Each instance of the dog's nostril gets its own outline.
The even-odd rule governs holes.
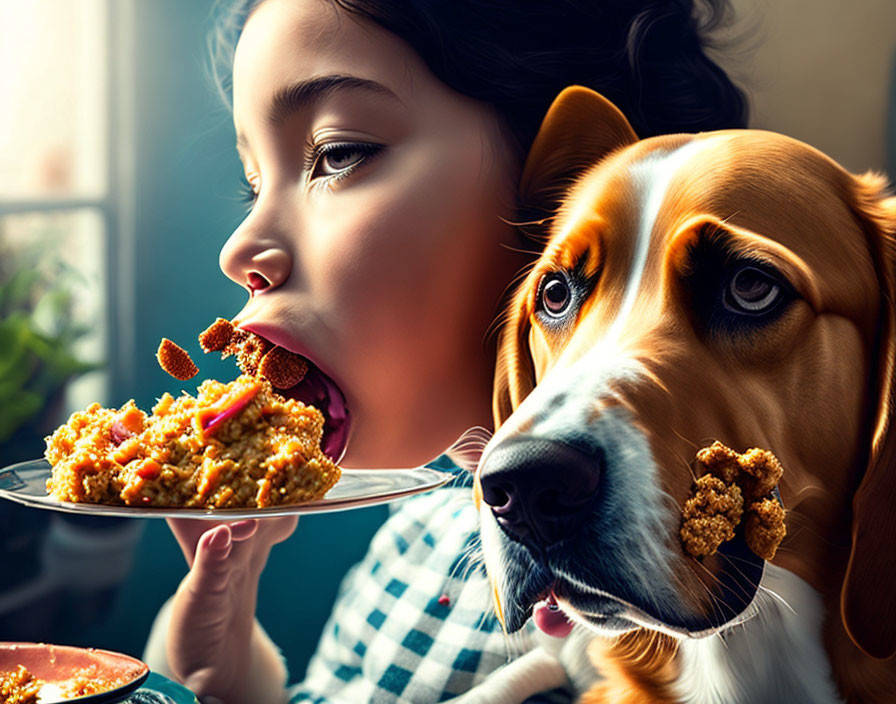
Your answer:
[[[600,454],[587,452],[562,442],[543,439],[521,439],[498,447],[489,454],[481,467],[480,480],[484,500],[503,529],[520,542],[547,547],[570,537],[581,528],[598,497],[602,465]]]
[[[483,499],[485,503],[492,507],[492,511],[497,514],[504,513],[510,510],[510,506],[512,501],[511,495],[504,486],[483,486]]]

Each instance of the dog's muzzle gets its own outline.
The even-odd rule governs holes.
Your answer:
[[[552,546],[572,537],[584,523],[583,519],[595,507],[601,483],[601,455],[574,447],[564,442],[548,439],[523,437],[503,443],[485,457],[480,467],[480,482],[483,500],[490,506],[498,524],[513,539],[523,544],[539,557]]]

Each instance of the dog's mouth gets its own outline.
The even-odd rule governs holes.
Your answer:
[[[713,634],[746,620],[753,614],[751,608],[763,574],[765,562],[748,549],[743,537],[739,535],[718,549],[719,568],[714,575],[710,608],[704,613],[696,613],[690,609],[635,602],[614,591],[602,589],[565,570],[556,570],[528,559],[531,564],[524,579],[516,585],[517,598],[505,606],[505,624],[508,631],[519,630],[531,614],[536,626],[546,634],[556,637],[566,637],[576,622],[605,634],[621,633],[638,628],[646,628],[678,637],[698,638]]]
[[[574,624],[562,609],[557,601],[557,597],[552,586],[533,607],[533,619],[536,626],[543,632],[553,637],[564,638],[571,632]]]
[[[512,632],[520,628],[530,614],[536,627],[546,634],[555,638],[566,638],[577,623],[582,624],[603,632],[622,632],[636,628],[640,625],[630,618],[631,606],[625,602],[611,595],[589,590],[582,590],[563,579],[555,579],[550,585],[526,601],[530,605],[525,609],[510,609],[510,619],[505,616],[507,630]],[[526,614],[521,619],[520,614]]]

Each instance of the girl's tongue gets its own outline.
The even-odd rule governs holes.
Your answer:
[[[536,604],[534,611],[534,620],[537,627],[546,634],[558,638],[565,638],[572,630],[573,624],[560,609],[552,592],[551,591],[547,599]]]

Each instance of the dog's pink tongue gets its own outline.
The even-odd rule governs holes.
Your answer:
[[[565,638],[572,630],[573,624],[559,608],[553,595],[551,593],[546,600],[538,603],[535,607],[534,612],[534,620],[537,627],[546,634],[558,638]]]

